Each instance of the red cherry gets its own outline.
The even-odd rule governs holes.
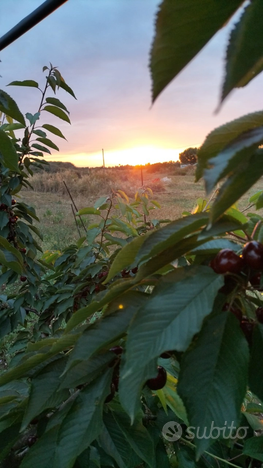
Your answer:
[[[130,273],[130,271],[128,270],[123,270],[122,269],[121,274],[124,279],[125,277],[129,277]]]
[[[118,346],[115,346],[111,348],[110,347],[110,351],[117,355],[121,355],[123,352],[123,347],[116,345]]]
[[[152,390],[157,390],[161,389],[165,386],[167,378],[167,374],[165,369],[161,366],[159,366],[157,367],[158,371],[157,377],[147,380],[146,385]]]
[[[243,267],[243,259],[230,249],[221,249],[216,256],[213,261],[214,271],[217,273],[224,274],[228,272],[233,273],[240,273]]]
[[[26,248],[22,248],[21,247],[20,252],[25,253],[26,253]]]
[[[246,265],[253,269],[258,270],[259,270],[263,269],[263,245],[260,243],[254,240],[253,240],[244,245],[242,256]]]
[[[138,270],[138,267],[136,267],[131,270],[133,274],[136,274]]]
[[[12,199],[11,204],[14,205],[16,204],[16,200],[14,199]]]
[[[256,314],[257,319],[259,323],[263,324],[263,307],[258,307],[255,312]]]
[[[10,221],[11,224],[15,224],[17,221],[18,217],[16,216],[12,216],[9,221]]]
[[[25,276],[20,276],[20,281],[23,282],[27,281],[27,277]]]
[[[29,447],[33,445],[37,441],[37,437],[36,436],[32,436],[28,438],[27,444]]]
[[[109,271],[102,271],[104,272],[100,272],[98,275],[99,280],[100,279],[106,276],[107,276],[108,272]]]
[[[216,257],[214,257],[210,262],[210,266],[215,272],[216,273],[220,274],[218,273],[220,273],[217,267],[216,261]]]

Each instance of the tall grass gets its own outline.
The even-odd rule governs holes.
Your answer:
[[[30,181],[33,187],[36,192],[46,192],[62,194],[66,194],[66,189],[63,182],[64,180],[72,195],[89,197],[105,195],[117,190],[123,190],[128,196],[132,196],[141,186],[141,180],[140,171],[133,169],[128,169],[125,171],[119,171],[113,168],[90,169],[89,173],[79,170],[63,170],[55,173],[39,172],[35,174]],[[151,184],[152,174],[144,180],[144,185],[151,187],[155,191],[163,191],[164,185],[160,182],[157,184]]]

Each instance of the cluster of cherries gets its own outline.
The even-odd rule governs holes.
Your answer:
[[[253,288],[260,291],[263,290],[261,278],[263,270],[263,245],[254,239],[245,244],[241,256],[238,255],[230,249],[222,249],[211,262],[210,265],[216,273],[225,275],[225,284],[220,291],[227,294],[236,287],[238,275],[241,274],[245,275],[247,285],[248,280]],[[236,315],[240,322],[240,325],[249,343],[251,343],[253,330],[255,323],[243,315],[241,310],[226,303],[223,310],[229,310]],[[263,307],[258,307],[255,312],[259,323],[263,323]]]
[[[119,374],[120,362],[121,356],[123,352],[123,346],[115,346],[111,348],[110,347],[110,351],[115,354],[115,358],[110,362],[109,366],[112,367],[114,366],[113,376],[112,378],[109,395],[105,398],[105,403],[109,403],[113,399],[116,392],[118,392],[119,382]],[[165,386],[167,379],[167,373],[165,369],[161,366],[157,366],[157,376],[148,380],[147,380],[146,384],[150,390],[157,390],[161,389]],[[170,358],[172,353],[166,352],[161,355],[162,358]]]

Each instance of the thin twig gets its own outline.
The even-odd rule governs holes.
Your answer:
[[[81,233],[77,223],[77,221],[74,209],[72,203],[71,206],[72,211],[76,226],[76,227],[78,231],[80,239],[81,237]]]
[[[71,200],[76,211],[77,213],[78,211],[78,209],[70,192],[65,181],[63,179],[63,182],[65,186],[69,196]],[[82,219],[80,215],[79,216],[82,226],[86,233],[87,233],[87,230]]]
[[[253,231],[251,235],[251,238],[254,239],[256,232],[259,226],[262,225],[262,220],[259,220],[254,227]]]
[[[111,197],[110,199],[110,205],[106,214],[106,216],[104,220],[104,224],[101,233],[101,237],[99,247],[97,254],[97,256],[98,256],[102,248],[104,234],[107,222],[113,203],[113,201]]]
[[[242,210],[239,211],[242,213],[251,208],[256,204],[252,203],[246,207]]]
[[[243,243],[246,242],[246,241],[247,240],[242,237],[232,232],[226,232],[226,234],[234,237],[239,240],[243,242]],[[249,239],[248,235],[247,234],[247,233],[244,234],[248,237],[246,238]]]
[[[205,206],[202,211],[205,212],[211,202],[215,196],[219,189],[218,185],[218,183],[216,188],[212,193]]]

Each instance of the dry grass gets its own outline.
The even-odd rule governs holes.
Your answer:
[[[90,173],[81,173],[81,170],[65,170],[55,173],[45,173],[41,172],[34,175],[31,182],[36,192],[54,193],[64,195],[67,193],[63,180],[65,181],[73,196],[89,197],[98,196],[110,193],[119,189],[125,190],[128,193],[134,193],[134,190],[140,186],[140,180],[136,171],[125,172],[112,169],[101,169],[99,170],[90,170]]]
[[[123,190],[131,199],[141,186],[141,170],[132,168],[121,170],[115,169],[107,169],[91,170],[89,174],[78,175],[77,171],[68,170],[57,173],[42,173],[34,175],[31,182],[35,190],[22,190],[21,197],[24,201],[35,207],[40,219],[40,229],[44,237],[44,241],[42,245],[43,249],[61,249],[78,238],[78,232],[74,220],[71,207],[71,201],[62,182],[65,181],[73,197],[78,209],[93,205],[97,198],[108,195],[117,190]],[[143,182],[145,187],[150,187],[153,192],[153,199],[160,203],[162,209],[157,209],[151,212],[152,219],[168,219],[173,220],[182,216],[183,211],[190,211],[194,208],[196,199],[200,197],[205,198],[203,181],[194,184],[194,167],[181,169],[175,168],[169,172],[155,173],[143,171]],[[262,179],[241,199],[238,208],[243,209],[248,205],[248,198],[254,193],[263,188]],[[92,222],[92,217],[84,217],[86,223]],[[162,181],[163,177],[170,180]]]

